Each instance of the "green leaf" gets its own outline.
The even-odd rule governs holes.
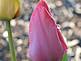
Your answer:
[[[68,57],[66,53],[63,55],[62,61],[68,61]]]

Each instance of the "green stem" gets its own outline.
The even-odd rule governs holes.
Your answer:
[[[10,50],[11,57],[11,61],[16,61],[16,54],[14,44],[14,40],[13,42],[12,35],[10,22],[8,19],[6,22],[6,26],[8,33],[9,46]]]

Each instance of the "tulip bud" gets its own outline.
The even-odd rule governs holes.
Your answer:
[[[0,0],[0,19],[12,19],[16,14],[19,10],[19,0]]]

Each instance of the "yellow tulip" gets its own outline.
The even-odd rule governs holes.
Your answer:
[[[19,5],[20,6],[19,4],[19,0],[0,0],[0,19],[11,19],[15,16],[16,16],[19,11],[19,7],[20,9]]]

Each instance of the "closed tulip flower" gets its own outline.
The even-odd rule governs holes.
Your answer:
[[[20,9],[19,4],[19,0],[0,0],[0,19],[11,19],[17,17],[19,13],[19,7]]]
[[[40,0],[32,14],[30,19],[29,32],[29,48],[28,55],[27,55],[30,60],[33,61],[68,61],[67,58],[68,60],[67,51],[67,46],[65,42],[64,38],[61,32],[61,31],[57,25],[53,17],[51,11],[50,13],[49,7],[46,1],[44,0]]]
[[[11,25],[10,24],[10,20],[17,17],[19,13],[20,9],[20,7],[19,0],[0,0],[0,20],[5,20],[6,24],[6,29],[8,32],[8,33],[9,46],[11,57],[11,61],[17,61],[16,56],[15,48],[14,43],[12,36]]]

